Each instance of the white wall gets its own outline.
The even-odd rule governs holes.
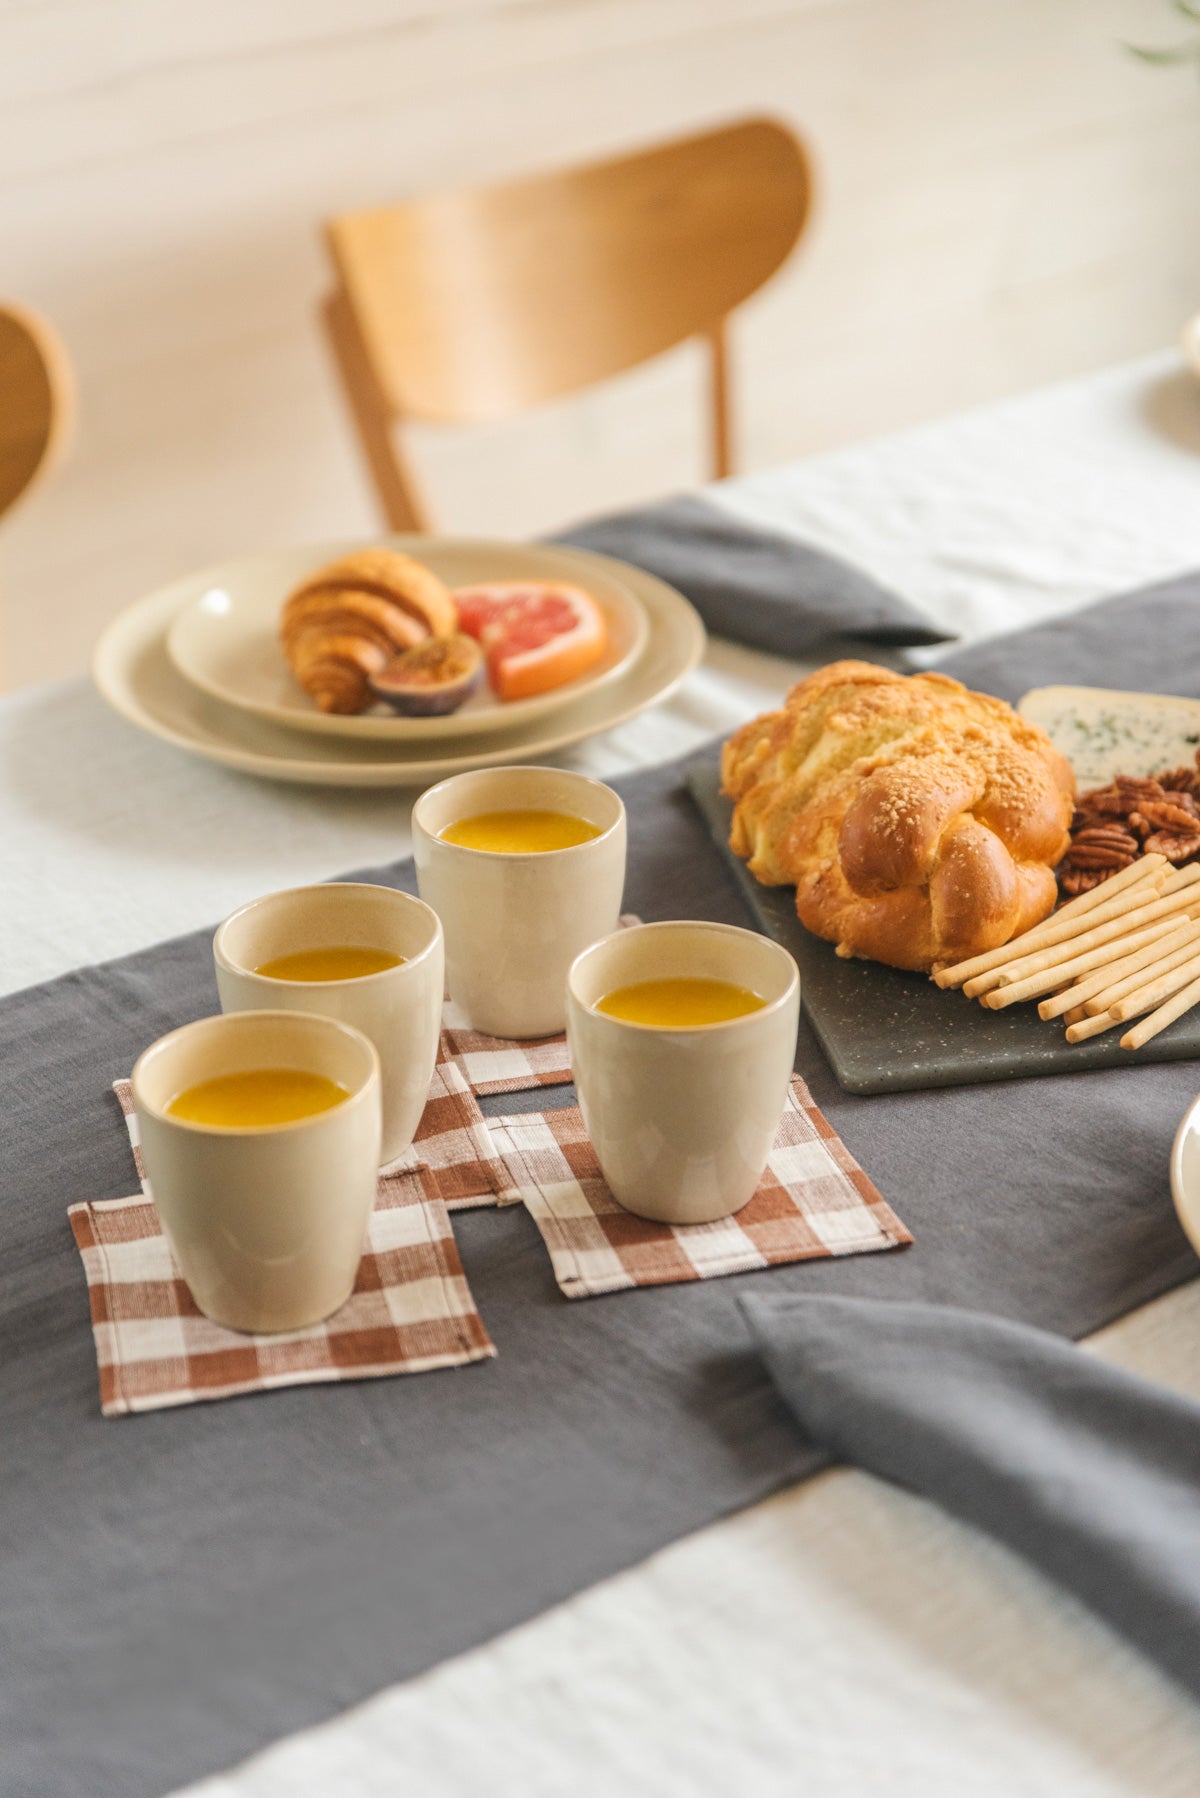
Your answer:
[[[607,153],[749,111],[775,112],[806,132],[820,160],[823,193],[807,247],[737,327],[742,467],[762,466],[1133,354],[1171,338],[1200,298],[1200,88],[1190,73],[1145,69],[1119,46],[1185,34],[1161,0],[376,0],[0,0],[0,291],[49,312],[66,338],[81,379],[80,435],[72,461],[4,530],[0,567],[10,683],[83,667],[98,626],[130,598],[191,566],[248,549],[374,528],[373,509],[313,318],[325,275],[316,222],[336,210]],[[446,527],[526,533],[632,498],[693,483],[702,475],[698,365],[687,349],[600,392],[477,436],[420,432],[416,450]]]

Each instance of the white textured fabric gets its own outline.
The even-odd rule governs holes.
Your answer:
[[[478,1789],[496,1798],[625,1793],[647,1798],[864,1798],[1191,1798],[1200,1783],[1200,1713],[1105,1628],[1021,1562],[920,1501],[845,1471],[820,1478],[682,1542],[525,1626],[192,1789],[204,1798],[449,1798]],[[965,636],[993,633],[1200,564],[1200,388],[1165,354],[1037,395],[714,489],[711,496],[746,519],[790,531],[853,559]],[[78,682],[18,694],[0,703],[0,992],[205,924],[252,894],[404,854],[409,842],[404,796],[271,786],[209,766],[135,733]],[[776,700],[795,670],[769,657],[715,643],[704,666],[672,702],[564,759],[605,776],[676,755]],[[1113,1328],[1098,1349],[1200,1395],[1200,1285],[1193,1285]]]

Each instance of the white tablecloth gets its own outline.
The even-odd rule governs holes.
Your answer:
[[[207,1798],[358,1798],[395,1790],[413,1798],[485,1790],[495,1798],[627,1793],[659,1798],[787,1794],[1026,1798],[1192,1798],[1200,1784],[1200,1712],[1103,1626],[1014,1557],[923,1503],[855,1472],[834,1472],[698,1534],[513,1632],[190,1790]],[[846,554],[968,638],[1010,627],[1200,564],[1200,391],[1166,354],[997,407],[725,485],[713,495],[738,513]],[[0,991],[7,991],[213,920],[253,893],[400,856],[408,846],[405,797],[271,786],[211,767],[137,734],[77,681],[16,694],[0,702]],[[775,701],[795,670],[771,658],[714,643],[705,665],[670,703],[563,759],[604,776],[676,755]],[[1200,1396],[1200,1283],[1125,1320],[1094,1342],[1095,1349]]]

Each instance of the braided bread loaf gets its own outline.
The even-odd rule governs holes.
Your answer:
[[[1040,729],[1022,719],[1008,705],[935,673],[904,677],[860,661],[831,663],[794,687],[781,708],[742,727],[723,748],[722,784],[736,803],[730,844],[764,885],[795,884],[797,913],[805,927],[837,944],[837,952],[921,971],[998,946],[1048,915],[1057,898],[1053,868],[1067,849],[1075,786],[1071,768]]]
[[[394,655],[428,638],[451,636],[457,628],[457,610],[449,591],[430,570],[400,552],[380,548],[351,553],[319,569],[288,597],[281,614],[280,633],[286,658],[298,682],[324,712],[359,712],[372,700],[367,677],[380,671]]]

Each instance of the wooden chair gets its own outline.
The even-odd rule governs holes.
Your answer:
[[[67,445],[74,415],[74,387],[69,361],[55,333],[43,319],[16,306],[0,305],[0,519],[50,470]]]
[[[396,432],[406,419],[465,425],[497,420],[598,382],[698,335],[710,349],[712,466],[717,478],[732,471],[727,316],[776,271],[800,238],[810,207],[812,179],[806,150],[788,130],[771,120],[754,119],[591,166],[337,217],[325,226],[337,278],[323,315],[352,415],[388,524],[395,530],[428,530],[430,519]]]

